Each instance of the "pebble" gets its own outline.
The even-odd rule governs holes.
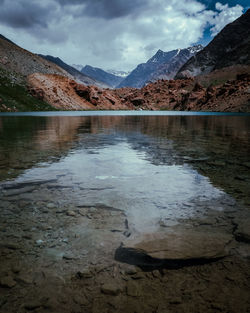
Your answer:
[[[174,297],[176,298],[172,298],[169,302],[171,304],[181,304],[182,302],[182,301],[181,297]]]
[[[71,260],[76,258],[75,257],[73,254],[69,253],[65,253],[63,256],[63,259],[67,260]]]
[[[31,300],[31,301],[24,304],[24,308],[28,310],[34,310],[40,307],[41,305],[41,303],[39,301],[35,300]]]
[[[140,291],[137,286],[133,281],[128,281],[127,286],[127,294],[128,296],[137,297],[141,295]]]
[[[16,284],[16,283],[12,277],[11,276],[7,276],[0,279],[0,286],[8,288],[11,288],[15,286]]]
[[[39,239],[40,240],[36,240],[36,243],[37,245],[41,245],[45,242],[43,240]]]
[[[109,295],[111,295],[115,296],[119,294],[121,290],[120,289],[119,287],[112,283],[105,283],[101,288],[102,293]]]
[[[136,269],[129,269],[125,271],[125,274],[128,275],[134,275],[138,272],[137,271]]]
[[[56,207],[54,203],[49,203],[45,206],[49,209],[51,209]]]
[[[142,279],[145,278],[144,274],[141,272],[139,272],[134,275],[132,275],[132,278],[136,280],[138,279]]]
[[[19,264],[12,264],[11,269],[13,273],[19,273],[21,269],[21,265]]]
[[[4,243],[0,243],[0,248],[2,245],[2,247],[13,250],[17,250],[21,248],[20,247],[18,244],[6,242],[2,242]]]
[[[161,273],[157,270],[153,270],[152,273],[153,277],[156,278],[161,278]]]
[[[66,213],[67,216],[71,216],[74,217],[76,216],[76,212],[72,211],[73,210],[68,210]]]
[[[23,273],[16,278],[18,282],[23,283],[21,284],[29,285],[33,283],[33,277],[30,276],[30,275]]]
[[[81,305],[87,305],[88,303],[88,301],[84,295],[74,295],[73,298],[74,302]]]
[[[87,270],[81,272],[79,272],[81,271],[77,272],[76,276],[79,278],[86,278],[84,279],[92,278],[92,276],[93,276],[91,272]]]

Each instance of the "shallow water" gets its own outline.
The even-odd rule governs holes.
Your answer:
[[[94,116],[67,116],[68,112],[63,112],[63,116],[9,116],[0,116],[0,173],[1,185],[43,179],[55,179],[63,193],[63,198],[56,199],[52,193],[51,197],[57,201],[80,201],[84,198],[88,204],[101,203],[126,210],[146,210],[149,215],[157,215],[164,209],[169,215],[178,216],[190,214],[192,210],[182,209],[182,204],[199,199],[208,200],[219,197],[230,188],[227,185],[228,178],[225,172],[227,169],[230,176],[235,167],[236,178],[230,187],[238,197],[243,199],[248,196],[241,190],[237,191],[242,181],[249,183],[250,121],[250,116],[220,116],[216,115],[180,116],[142,116],[140,111],[138,116],[128,116],[126,111],[122,116]],[[41,188],[47,188],[46,184],[40,184]],[[41,192],[40,199],[44,198]]]
[[[13,264],[21,261],[23,268],[31,273],[32,279],[38,275],[35,285],[29,284],[28,290],[33,286],[38,294],[43,289],[40,285],[48,275],[46,288],[56,289],[49,279],[55,275],[65,279],[71,274],[92,266],[107,267],[114,262],[115,251],[124,240],[147,234],[195,230],[210,233],[226,234],[232,236],[238,219],[249,221],[250,191],[250,115],[191,114],[187,115],[168,113],[135,112],[73,113],[69,117],[67,112],[42,114],[0,115],[0,232],[2,245],[0,250],[2,271],[9,273]],[[37,295],[27,292],[27,296],[22,296],[22,285],[18,285],[11,301],[15,303],[13,310],[19,307],[20,301]],[[106,278],[106,271],[99,276],[93,272],[101,273],[96,269],[92,271],[94,285],[103,284]],[[250,255],[248,245],[234,247],[240,256]],[[239,277],[246,275],[246,270],[231,262],[239,271]],[[178,272],[173,279],[173,290],[179,293],[179,288],[175,283],[178,279]],[[240,277],[233,287],[242,288]],[[195,275],[190,280],[191,285],[198,281]],[[95,291],[90,291],[89,298],[96,296]],[[20,274],[16,274],[15,281],[20,282]],[[203,311],[210,312],[205,303],[205,299]],[[148,283],[148,276],[144,276],[144,285]],[[93,306],[92,299],[85,308]],[[169,312],[177,312],[170,305]],[[11,303],[5,312],[11,312]],[[117,280],[124,281],[124,277],[118,276]],[[166,288],[157,283],[161,291]],[[154,304],[149,297],[149,307]],[[206,267],[204,276],[210,273]],[[241,299],[242,306],[248,304]],[[46,273],[44,277],[36,273]],[[223,285],[225,278],[220,278]],[[215,266],[214,272],[220,270]],[[157,301],[161,303],[161,297]]]

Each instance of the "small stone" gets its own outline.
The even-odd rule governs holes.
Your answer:
[[[16,283],[11,276],[7,276],[0,279],[0,286],[8,288],[11,288],[15,286],[16,284]]]
[[[84,305],[87,305],[88,303],[88,301],[84,295],[75,295],[74,294],[73,299],[76,304]]]
[[[24,239],[31,240],[32,239],[32,235],[28,234],[26,234],[21,237]]]
[[[42,304],[38,301],[34,300],[29,302],[28,302],[24,304],[24,308],[28,310],[35,310],[35,309],[40,307],[41,305]]]
[[[157,270],[156,270],[152,271],[152,273],[153,277],[157,278],[161,278],[161,275],[159,271]]]
[[[0,243],[0,248],[2,245],[2,247],[12,250],[16,250],[20,249],[20,246],[18,244],[14,243],[4,242],[6,243]]]
[[[87,270],[81,272],[79,272],[81,271],[77,272],[76,276],[81,279],[83,278],[85,279],[92,278],[92,276],[93,276],[91,272]]]
[[[143,272],[139,272],[134,275],[132,275],[132,278],[136,280],[138,279],[142,279],[146,277],[144,276]]]
[[[38,240],[36,240],[36,244],[40,246],[41,245],[45,242],[44,241],[40,239]]]
[[[171,304],[181,304],[182,303],[182,299],[179,297],[177,297],[172,299],[168,302]]]
[[[51,209],[56,207],[54,203],[49,203],[45,206],[49,209]]]
[[[127,285],[127,294],[128,296],[137,297],[141,295],[140,291],[137,286],[133,281],[129,281]]]
[[[250,220],[248,219],[236,220],[235,223],[237,226],[237,228],[234,234],[236,239],[243,242],[250,243]]]
[[[66,213],[67,216],[71,216],[74,217],[76,216],[76,212],[72,211],[73,210],[68,210]]]
[[[21,265],[19,264],[12,264],[11,269],[13,273],[19,273],[21,269]]]
[[[33,276],[32,278],[29,274],[23,273],[16,278],[17,281],[26,285],[29,285],[33,283]]]
[[[119,294],[121,290],[120,289],[119,287],[114,284],[108,283],[104,284],[101,288],[101,290],[104,294],[111,295],[115,296]]]
[[[63,256],[63,259],[67,260],[71,260],[76,258],[75,257],[73,254],[69,253],[65,253]]]
[[[129,269],[125,271],[125,274],[128,275],[133,275],[137,274],[137,270],[135,269]]]

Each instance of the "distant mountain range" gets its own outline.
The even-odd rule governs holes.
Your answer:
[[[106,71],[88,65],[82,68],[78,65],[70,66],[57,57],[37,55],[20,47],[4,36],[0,34],[0,111],[7,111],[59,109],[147,109],[200,110],[249,111],[250,105],[249,90],[250,74],[250,9],[233,23],[228,24],[205,48],[199,45],[183,49],[178,49],[167,52],[160,50],[145,63],[140,64],[128,75],[121,71]],[[106,89],[114,86],[139,88],[145,86],[141,89],[128,88]],[[161,81],[161,79],[173,79],[177,81]],[[78,71],[75,67],[80,68],[83,72]],[[90,87],[85,85],[95,85]]]
[[[140,88],[144,86],[148,82],[157,80],[162,78],[167,79],[172,79],[178,71],[183,64],[190,58],[203,48],[200,44],[196,46],[191,47],[184,49],[178,49],[167,52],[163,52],[162,50],[158,50],[156,54],[152,57],[145,63],[139,64],[120,84],[116,87],[133,87]]]
[[[225,26],[221,32],[202,50],[194,56],[186,63],[181,67],[175,78],[182,78],[210,73],[215,70],[235,65],[237,64],[250,65],[250,8],[246,13],[233,22]]]
[[[49,55],[38,55],[45,59],[59,66],[72,75],[77,82],[82,83],[86,85],[95,85],[102,88],[107,88],[110,86],[99,80],[97,79],[94,78],[96,77],[86,75],[78,70],[62,61],[60,58],[51,56]]]
[[[91,77],[97,80],[102,82],[111,87],[116,87],[122,80],[123,82],[123,78],[107,72],[99,68],[93,67],[89,65],[87,65],[81,69],[81,73],[82,73]]]
[[[118,70],[108,69],[110,70],[106,70],[106,72],[114,75],[120,77],[124,78],[128,76],[129,75],[131,71],[124,71]]]

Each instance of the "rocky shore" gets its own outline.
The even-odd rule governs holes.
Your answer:
[[[29,90],[31,95],[50,104],[57,109],[66,110],[166,110],[189,111],[207,111],[230,112],[249,112],[250,94],[249,86],[250,84],[250,76],[247,72],[238,75],[233,79],[220,84],[205,86],[208,82],[202,78],[190,78],[182,80],[160,80],[154,83],[151,83],[140,89],[133,88],[107,89],[100,89],[95,86],[87,86],[81,85],[65,77],[51,74],[33,74],[28,77]]]
[[[63,196],[67,187],[63,185],[62,178],[51,181],[39,181],[13,185],[7,184],[1,186],[0,221],[1,240],[0,249],[0,293],[1,297],[0,306],[1,312],[120,312],[233,312],[248,312],[250,308],[249,293],[250,254],[249,211],[246,207],[240,206],[231,197],[223,196],[215,203],[194,203],[197,212],[195,218],[172,220],[159,220],[158,229],[155,233],[139,233],[130,223],[130,217],[120,209],[100,204],[91,206],[80,201],[70,204]],[[58,200],[61,196],[62,201],[51,201],[52,196]]]

